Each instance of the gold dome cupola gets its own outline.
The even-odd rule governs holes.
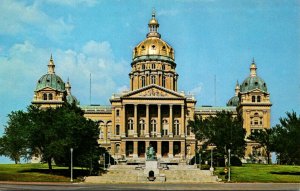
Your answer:
[[[175,70],[176,66],[174,52],[174,50],[168,43],[161,39],[161,36],[158,32],[159,25],[158,21],[155,16],[155,12],[153,12],[152,17],[148,23],[149,31],[147,34],[145,39],[136,46],[133,50],[133,56],[131,65],[133,70],[129,73],[131,90],[135,90],[152,84],[155,84],[174,91],[177,91],[177,83],[178,75]]]

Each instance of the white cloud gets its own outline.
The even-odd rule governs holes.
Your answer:
[[[44,12],[39,9],[38,3],[26,4],[20,1],[15,1],[13,0],[7,1],[3,0],[5,1],[1,1],[0,10],[0,34],[10,35],[14,35],[19,34],[26,32],[30,33],[32,31],[38,31],[42,34],[46,34],[49,38],[54,39],[58,38],[57,36],[63,35],[68,32],[72,31],[73,27],[72,25],[65,22],[63,18],[53,18],[48,15]]]
[[[202,91],[203,85],[201,82],[200,84],[199,84],[191,90],[189,92],[194,95],[197,96],[199,96]]]
[[[94,6],[101,1],[99,0],[48,0],[45,2],[49,3],[63,6],[71,6],[69,7],[82,6],[92,7]]]

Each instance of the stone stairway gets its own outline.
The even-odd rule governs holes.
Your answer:
[[[147,175],[144,174],[144,170],[139,168],[139,166],[135,165],[113,165],[104,173],[99,176],[92,176],[86,177],[85,182],[88,183],[148,183]],[[217,176],[211,176],[210,170],[200,170],[193,167],[195,166],[184,165],[180,166],[174,165],[169,165],[169,169],[165,170],[161,169],[159,170],[160,176],[165,177],[163,180],[167,183],[174,183],[185,182],[189,183],[212,182],[217,182]],[[157,177],[157,179],[153,182],[165,182],[161,180],[163,179]]]

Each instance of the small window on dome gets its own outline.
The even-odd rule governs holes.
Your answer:
[[[167,48],[164,46],[163,45],[162,50],[165,50]]]
[[[145,48],[145,46],[143,44],[142,47],[143,51]]]
[[[155,49],[155,45],[152,45],[152,49]]]
[[[258,86],[258,82],[255,82],[255,86]]]
[[[245,85],[246,86],[249,84],[246,82]]]
[[[41,83],[40,79],[38,82],[39,83]]]
[[[266,87],[266,83],[264,83],[263,86]]]
[[[61,81],[57,81],[58,85],[60,82]]]

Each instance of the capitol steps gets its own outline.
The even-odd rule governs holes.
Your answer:
[[[113,165],[104,173],[99,176],[92,176],[86,177],[85,182],[88,183],[148,183],[147,175],[144,174],[144,170],[141,169],[137,170],[135,169],[139,166],[133,165]],[[167,183],[174,183],[185,182],[190,183],[213,182],[217,182],[217,176],[211,176],[210,170],[201,170],[193,168],[193,166],[170,166],[168,170],[160,170],[160,176],[164,176]],[[154,182],[163,182],[158,177]]]

